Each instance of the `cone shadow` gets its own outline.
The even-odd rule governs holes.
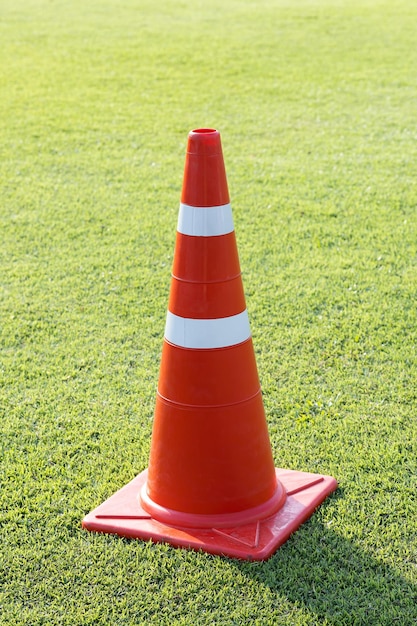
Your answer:
[[[410,582],[393,567],[376,558],[371,554],[312,518],[283,546],[267,561],[255,563],[235,561],[235,565],[243,575],[267,586],[276,597],[275,605],[283,598],[310,611],[316,624],[380,626],[399,624],[406,626],[417,624],[417,586]],[[335,493],[332,498],[341,497]]]

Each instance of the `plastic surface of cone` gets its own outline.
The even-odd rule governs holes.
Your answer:
[[[142,505],[158,520],[173,520],[184,525],[192,523],[207,526],[213,525],[213,516],[231,515],[231,519],[246,519],[263,511],[267,514],[277,510],[282,503],[283,491],[276,479],[247,315],[219,131],[202,129],[189,133],[168,311],[168,322],[164,340],[154,420],[154,427],[146,487],[142,491]]]
[[[189,133],[172,271],[172,276],[155,409],[149,467],[86,517],[82,525],[90,530],[146,539],[248,559],[267,559],[338,485],[330,476],[276,469],[273,462],[242,282],[220,136],[215,129],[199,129]]]

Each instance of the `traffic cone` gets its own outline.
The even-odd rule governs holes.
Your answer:
[[[149,467],[83,519],[83,527],[89,530],[158,541],[238,558],[262,560],[270,556],[337,486],[335,479],[328,476],[274,468],[242,283],[231,208],[219,132],[212,129],[198,129],[189,134],[177,231],[171,284],[156,401]]]

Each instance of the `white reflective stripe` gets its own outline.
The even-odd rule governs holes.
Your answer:
[[[187,348],[218,348],[230,346],[238,344],[250,338],[251,336],[249,321],[247,310],[241,313],[233,316],[214,319],[198,319],[184,318],[176,315],[168,311],[166,320],[165,335],[166,340],[175,345]]]
[[[185,235],[200,236],[214,236],[227,234],[234,231],[234,226],[231,205],[227,204],[219,206],[207,207],[196,207],[180,203],[177,231]]]

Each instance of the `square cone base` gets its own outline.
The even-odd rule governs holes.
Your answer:
[[[85,517],[81,526],[90,531],[108,533],[130,538],[149,540],[171,544],[172,546],[204,551],[213,554],[246,560],[264,560],[270,557],[291,535],[337,487],[337,481],[329,476],[275,468],[277,477],[285,488],[287,496],[285,503],[275,514],[268,518],[231,528],[206,529],[194,528],[181,528],[167,525],[152,518],[140,505],[139,493],[147,478],[147,469],[140,474]]]

